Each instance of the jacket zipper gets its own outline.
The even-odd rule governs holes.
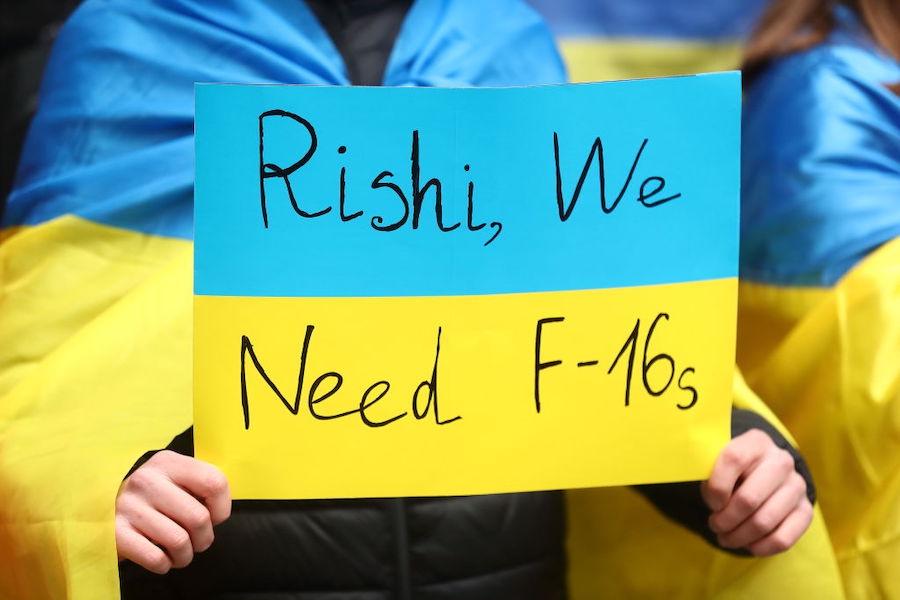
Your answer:
[[[391,515],[393,523],[393,529],[395,536],[396,564],[396,600],[412,600],[410,562],[408,540],[408,532],[405,500],[401,498],[391,499]]]

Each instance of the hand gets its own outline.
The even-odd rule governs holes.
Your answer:
[[[213,527],[227,519],[231,511],[231,500],[227,479],[217,468],[201,461],[166,450],[157,453],[127,478],[121,488],[116,501],[116,541],[119,560],[128,559],[157,574],[165,574],[171,567],[180,568],[190,564],[194,554],[208,549],[214,540]]]
[[[810,524],[813,514],[813,508],[806,494],[806,482],[796,471],[792,454],[777,447],[770,437],[760,430],[754,429],[734,438],[719,455],[709,480],[702,484],[701,490],[704,501],[712,511],[708,525],[717,536],[719,544],[726,548],[744,548],[757,556],[768,556],[782,552],[793,546]]]

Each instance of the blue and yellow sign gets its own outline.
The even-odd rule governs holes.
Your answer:
[[[476,89],[199,85],[196,90],[195,361],[195,439],[197,456],[224,468],[237,499],[454,495],[702,479],[729,436],[737,284],[740,79],[736,73],[677,78],[545,87]]]

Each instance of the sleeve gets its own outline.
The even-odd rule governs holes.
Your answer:
[[[163,450],[169,450],[185,456],[194,456],[193,425],[173,438],[171,442],[164,448],[159,449],[149,450],[142,455],[127,472],[123,479],[126,479],[157,453]]]

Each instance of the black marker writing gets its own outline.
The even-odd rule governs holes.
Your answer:
[[[570,200],[566,203],[561,166],[559,134],[553,132],[553,147],[556,188],[556,198],[559,220],[564,222],[569,219],[578,201],[592,164],[596,158],[599,188],[600,208],[604,214],[610,214],[617,208],[627,192],[643,154],[649,142],[649,137],[643,140],[635,155],[629,170],[615,199],[609,204],[607,197],[607,176],[603,142],[599,136],[595,138],[581,171]],[[665,179],[655,175],[645,179],[641,184],[637,201],[648,209],[664,204],[681,196],[679,193],[652,202],[648,201],[665,188]],[[647,187],[650,182],[657,184],[655,188],[648,192]]]
[[[448,202],[441,179],[435,176],[425,179],[422,173],[420,130],[414,129],[411,133],[411,142],[408,192],[404,190],[390,170],[382,170],[373,177],[368,187],[372,190],[388,190],[399,202],[399,210],[383,214],[372,214],[367,221],[374,231],[391,232],[407,226],[415,230],[426,224],[426,198],[433,198],[434,225],[440,233],[466,232],[475,233],[490,225],[482,244],[487,247],[498,238],[502,230],[502,223],[498,220],[482,223],[475,223],[475,181],[470,179],[466,185],[465,206],[460,202]],[[259,115],[259,176],[261,216],[264,228],[270,227],[270,198],[266,192],[266,181],[273,179],[280,180],[294,212],[303,219],[321,218],[332,212],[332,205],[313,210],[307,208],[309,201],[301,202],[300,170],[313,162],[318,148],[318,135],[312,123],[301,116],[281,109],[265,111]],[[309,143],[298,151],[300,157],[286,167],[266,158],[266,125],[273,118],[286,119],[297,124],[309,139]],[[342,223],[348,224],[373,211],[357,201],[353,212],[349,211],[351,175],[347,164],[340,164],[337,194],[338,217]],[[348,146],[340,145],[337,152],[341,158],[349,155]],[[463,213],[466,217],[466,227],[462,229]],[[467,163],[464,168],[468,174],[471,166]],[[457,218],[450,217],[455,213]]]
[[[381,379],[368,386],[362,394],[356,407],[335,412],[327,410],[328,401],[339,394],[344,386],[345,376],[337,371],[326,371],[313,380],[305,397],[310,416],[317,420],[328,421],[358,414],[362,423],[367,427],[376,428],[383,427],[407,416],[408,410],[378,421],[369,411],[387,396],[392,386],[388,380]],[[241,400],[244,426],[248,431],[251,427],[251,414],[247,378],[247,356],[257,373],[290,413],[294,415],[299,414],[304,395],[304,383],[315,329],[314,325],[307,325],[300,353],[296,391],[293,402],[289,401],[267,373],[254,348],[248,335],[241,337],[240,372]],[[443,419],[440,412],[438,379],[442,328],[438,327],[434,358],[430,375],[419,384],[410,396],[410,402],[414,418],[420,421],[432,414],[436,425],[442,426],[463,419],[460,415]]]

